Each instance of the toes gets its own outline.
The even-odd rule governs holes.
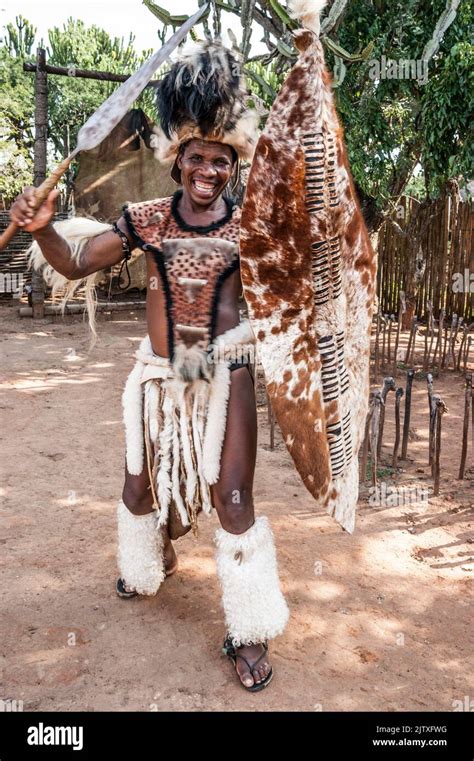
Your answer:
[[[248,669],[246,669],[241,672],[242,671],[238,671],[239,675],[240,678],[244,686],[249,687],[253,685],[255,681],[252,675]]]
[[[261,663],[254,671],[255,681],[258,683],[264,680],[266,677],[269,671],[269,667],[268,663]]]
[[[251,687],[255,684],[259,684],[266,679],[272,668],[266,658],[249,669],[243,660],[244,656],[249,660],[250,664],[262,655],[262,649],[254,646],[251,648],[246,648],[242,654],[242,662],[239,658],[237,668],[237,672],[242,683],[246,687]]]

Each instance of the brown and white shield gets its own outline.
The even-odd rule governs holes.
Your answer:
[[[310,30],[298,30],[294,36],[300,55],[276,99],[256,149],[243,206],[240,243],[242,284],[271,402],[285,442],[303,482],[318,503],[350,533],[354,530],[358,488],[358,454],[363,434],[368,401],[370,332],[375,289],[376,261],[357,200],[347,158],[343,135],[334,106],[330,78],[326,70],[322,45],[317,35]]]

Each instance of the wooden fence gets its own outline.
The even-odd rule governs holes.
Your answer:
[[[0,252],[0,283],[8,283],[9,279],[14,279],[15,275],[22,275],[22,281],[25,285],[31,283],[31,271],[27,270],[27,259],[26,252],[32,241],[32,235],[20,229],[5,249],[4,251]],[[10,222],[10,217],[8,211],[0,211],[0,233],[4,231]],[[10,299],[11,295],[8,289],[0,287],[0,296],[5,296]],[[64,212],[59,212],[56,216],[57,220],[65,219],[69,216]]]
[[[451,319],[454,314],[469,324],[473,319],[474,294],[470,291],[474,288],[474,268],[473,239],[474,215],[472,202],[463,202],[454,196],[448,196],[434,201],[419,203],[413,199],[403,198],[396,213],[384,223],[380,230],[378,240],[378,290],[379,306],[381,314],[398,315],[401,291],[405,293],[407,309],[403,317],[403,328],[410,329],[414,315],[424,321],[428,315],[428,302],[432,302],[434,318],[438,319],[441,309],[445,310],[445,319]],[[27,283],[30,279],[30,273],[26,273],[26,259],[25,252],[31,240],[30,234],[20,232],[0,256],[0,274],[23,272]],[[0,212],[0,230],[9,223],[8,212]],[[56,216],[60,219],[68,216],[63,212]]]
[[[440,310],[444,308],[447,318],[455,314],[469,322],[473,315],[473,295],[470,284],[474,277],[473,233],[474,221],[472,201],[461,201],[457,195],[450,195],[436,200],[419,203],[414,199],[403,197],[394,215],[385,221],[379,233],[378,242],[378,294],[380,311],[384,314],[398,314],[400,290],[405,293],[407,302],[406,327],[409,326],[414,315],[424,320],[428,314],[428,301],[432,303],[434,317],[439,317]]]

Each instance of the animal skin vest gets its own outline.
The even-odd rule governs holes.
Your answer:
[[[209,345],[215,339],[216,322],[220,293],[223,283],[239,266],[239,248],[240,208],[229,199],[224,198],[228,210],[221,219],[207,226],[195,226],[187,224],[182,218],[178,209],[178,203],[182,195],[182,190],[178,190],[173,196],[156,200],[131,204],[124,206],[124,215],[128,228],[138,247],[152,254],[161,277],[165,296],[168,325],[168,346],[169,356],[175,370],[184,380],[189,381],[195,378],[210,378],[213,367],[207,360]]]

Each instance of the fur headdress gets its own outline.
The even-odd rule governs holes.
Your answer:
[[[256,110],[246,107],[247,96],[241,61],[237,53],[228,49],[219,41],[194,43],[184,49],[180,57],[161,81],[157,91],[157,105],[161,125],[155,128],[152,143],[157,158],[164,163],[173,163],[171,175],[175,181],[180,182],[180,171],[176,163],[180,146],[194,138],[231,145],[240,159],[251,161],[258,137],[259,114]]]

